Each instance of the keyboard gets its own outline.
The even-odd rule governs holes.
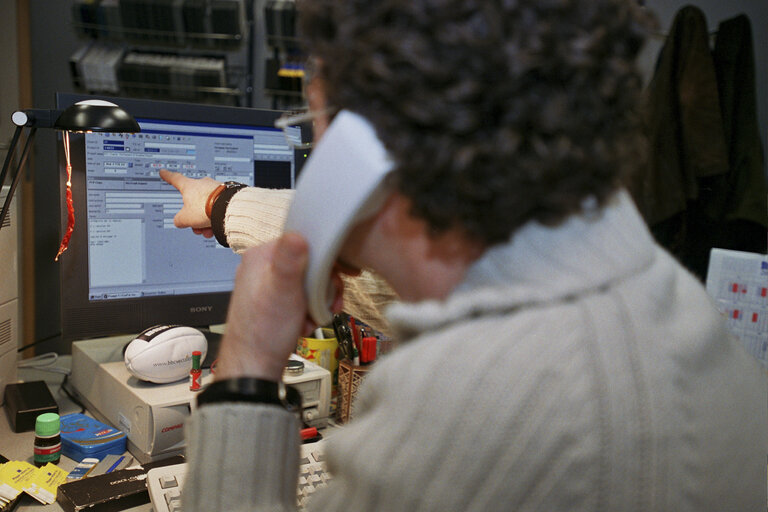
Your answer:
[[[299,476],[299,480],[297,488],[297,505],[299,510],[304,510],[305,504],[309,497],[318,489],[325,487],[332,478],[325,465],[323,453],[323,441],[312,442],[301,445],[301,454]]]
[[[154,512],[182,512],[182,498],[181,491],[187,471],[187,463],[174,464],[150,469],[147,474],[147,486]],[[297,488],[297,506],[299,511],[304,510],[307,500],[316,490],[326,486],[331,479],[324,462],[322,440],[317,442],[302,444],[298,483]]]
[[[187,471],[187,464],[185,463],[170,465],[153,468],[148,471],[146,483],[149,493],[154,512],[178,512],[182,511],[181,500],[181,491]]]

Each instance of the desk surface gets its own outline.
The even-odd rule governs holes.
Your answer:
[[[7,415],[3,405],[0,417],[0,453],[11,460],[20,460],[33,463],[33,453],[34,431],[15,433],[11,430]],[[25,382],[40,380],[45,381],[58,405],[61,415],[72,413],[81,412],[81,408],[73,402],[67,396],[59,387],[64,378],[63,374],[30,369],[20,368],[18,374],[19,380]],[[63,512],[62,508],[56,503],[49,505],[42,505],[29,496],[23,495],[21,503],[16,510],[20,512],[29,511],[54,511]],[[76,462],[62,455],[59,467],[68,471],[74,468]],[[71,356],[61,356],[54,366],[69,369],[71,362]],[[133,512],[152,512],[151,503],[126,510]]]

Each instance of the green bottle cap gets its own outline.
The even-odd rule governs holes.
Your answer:
[[[35,431],[36,435],[45,436],[51,436],[59,433],[60,427],[60,418],[58,414],[54,413],[44,413],[36,417]]]
[[[201,368],[201,355],[202,355],[200,351],[193,351],[192,356],[192,369],[195,370],[200,370]]]

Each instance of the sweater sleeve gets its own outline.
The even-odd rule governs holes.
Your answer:
[[[288,209],[295,191],[291,189],[268,189],[252,187],[247,187],[237,192],[232,198],[227,208],[225,216],[225,232],[228,243],[235,253],[241,254],[249,248],[269,241],[278,237],[282,231]]]
[[[193,412],[186,424],[188,471],[182,495],[184,510],[190,512],[214,511],[249,512],[283,512],[296,509],[296,496],[299,456],[299,420],[296,415],[277,406],[262,404],[221,403],[206,405]]]

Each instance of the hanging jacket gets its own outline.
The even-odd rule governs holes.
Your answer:
[[[687,210],[689,202],[699,198],[699,179],[715,175],[725,175],[728,171],[728,162],[715,69],[709,45],[709,36],[705,16],[699,8],[687,5],[678,12],[659,56],[656,72],[648,88],[644,113],[649,142],[649,164],[645,172],[634,177],[629,190],[650,227]]]

